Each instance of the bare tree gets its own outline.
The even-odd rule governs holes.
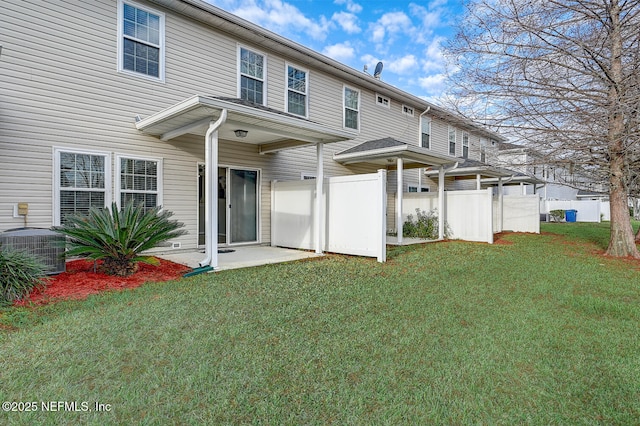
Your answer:
[[[464,19],[460,22],[457,35],[447,48],[455,70],[451,74],[453,105],[463,114],[475,119],[482,119],[522,140],[542,154],[546,164],[572,165],[589,174],[593,180],[606,183],[609,190],[611,210],[611,236],[607,255],[640,257],[635,244],[627,204],[630,189],[635,191],[640,170],[640,155],[638,111],[640,99],[638,86],[640,69],[640,0],[470,0]]]

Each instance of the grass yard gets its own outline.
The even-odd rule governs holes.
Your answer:
[[[0,400],[5,401],[37,401],[38,412],[0,412],[0,423],[19,424],[330,424],[638,424],[640,420],[640,263],[598,256],[606,248],[608,225],[580,224],[543,224],[543,235],[508,234],[493,245],[450,242],[390,249],[388,262],[334,255],[318,260],[228,271],[91,297],[85,301],[63,302],[34,309],[10,308],[0,314]],[[42,412],[40,401],[68,401],[110,404],[110,412]]]

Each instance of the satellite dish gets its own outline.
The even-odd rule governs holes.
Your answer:
[[[378,62],[375,68],[374,74],[374,78],[380,79],[380,75],[383,69],[383,64],[382,62]]]

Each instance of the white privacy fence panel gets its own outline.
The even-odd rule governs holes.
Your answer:
[[[375,257],[381,262],[386,260],[386,171],[382,170],[374,174],[359,175],[329,178],[325,180],[323,192],[323,209],[322,228],[323,250],[338,253]],[[272,182],[272,210],[271,214],[272,234],[272,245],[292,248],[312,250],[316,246],[314,229],[316,217],[315,200],[315,180],[284,182]]]
[[[603,209],[602,202],[598,200],[553,200],[553,201],[544,201],[544,213],[548,213],[552,210],[567,210],[572,209],[577,211],[576,216],[576,221],[581,222],[600,222],[604,217],[601,217],[601,213],[606,217],[609,217],[608,205],[605,207],[607,211],[603,213]]]
[[[325,251],[374,257],[383,262],[386,255],[386,171],[375,174],[349,176],[330,178],[325,191],[327,195],[325,240]]]
[[[271,244],[277,246],[310,250],[315,248],[315,192],[316,187],[315,180],[299,180],[301,181],[272,182]]]
[[[494,213],[494,229],[504,231],[540,233],[540,204],[538,195],[509,195],[503,197],[502,212],[500,209],[499,197],[494,197],[493,205]],[[502,216],[502,224],[499,223]]]
[[[451,238],[470,241],[493,242],[492,191],[488,190],[445,191],[445,221],[452,233]],[[403,221],[410,214],[416,217],[416,209],[427,212],[438,208],[438,193],[403,193]]]
[[[460,239],[470,241],[476,241],[493,243],[493,227],[492,188],[484,190],[462,191],[454,191],[446,192],[445,202],[446,218],[452,232],[452,238]]]
[[[416,209],[427,212],[434,210],[438,210],[438,193],[403,193],[403,215],[402,213],[403,222],[407,220],[408,216],[412,214],[414,221],[416,218]]]
[[[603,221],[609,221],[611,220],[610,209],[610,202],[608,201],[601,201],[600,209],[601,211],[601,217]]]

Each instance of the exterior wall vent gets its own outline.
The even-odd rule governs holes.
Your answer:
[[[46,267],[46,273],[49,275],[58,274],[66,271],[65,256],[65,236],[56,232],[47,229],[29,228],[20,228],[0,233],[0,245],[4,247],[10,247],[17,250],[24,250],[40,258]]]

